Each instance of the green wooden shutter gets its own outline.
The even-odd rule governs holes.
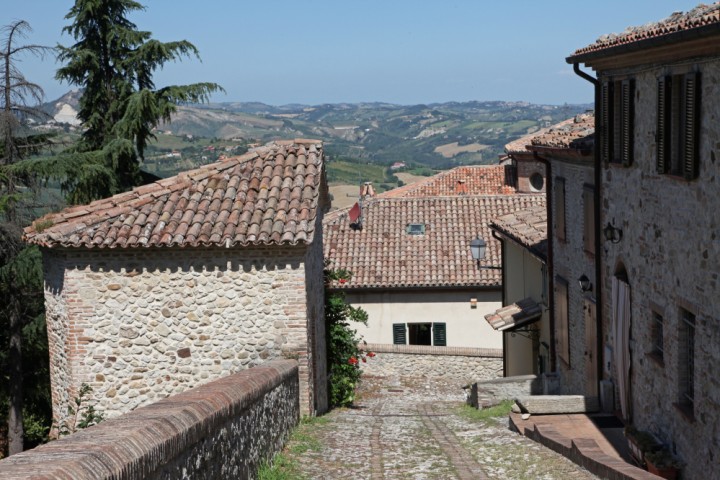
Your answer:
[[[630,166],[633,158],[634,134],[634,80],[624,80],[621,86],[621,150],[621,161],[624,166]]]
[[[604,81],[601,86],[600,127],[600,140],[601,160],[604,162],[610,162],[613,151],[613,120],[612,81]]]
[[[393,324],[393,344],[399,344],[404,345],[407,343],[406,332],[406,325],[403,323],[399,323],[397,324]]]
[[[433,346],[446,346],[446,323],[433,323]]]
[[[684,110],[682,113],[683,117],[682,146],[682,161],[683,175],[685,179],[690,180],[697,178],[699,173],[699,146],[700,114],[700,76],[699,72],[693,72],[684,75]]]
[[[671,93],[672,89],[670,76],[664,76],[657,79],[657,114],[656,137],[657,150],[656,163],[656,169],[659,174],[665,174],[669,171],[671,150],[670,142],[671,138]]]

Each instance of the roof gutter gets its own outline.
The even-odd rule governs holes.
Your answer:
[[[551,232],[554,219],[552,210],[553,188],[552,166],[550,161],[546,158],[541,157],[536,151],[533,151],[533,159],[545,164],[546,174],[546,212],[548,228],[547,261],[546,263],[548,272],[548,285],[554,285],[553,244]],[[548,288],[548,298],[550,315],[549,316],[549,325],[551,340],[551,345],[549,349],[550,363],[550,371],[557,371],[556,362],[554,304],[554,288]]]
[[[594,166],[594,200],[595,246],[595,267],[596,321],[596,356],[600,360],[604,354],[602,343],[603,334],[602,327],[603,322],[602,277],[601,223],[600,219],[601,211],[601,182],[602,178],[600,148],[600,138],[604,133],[600,127],[600,116],[596,114],[595,119]],[[596,110],[601,103],[600,94],[600,81],[596,78],[579,69],[579,63],[575,62],[573,66],[574,73],[594,85],[594,98]],[[603,361],[597,362],[597,378],[599,382],[603,377]]]

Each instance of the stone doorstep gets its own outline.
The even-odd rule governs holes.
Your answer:
[[[632,464],[626,462],[620,458],[609,455],[602,451],[595,440],[587,438],[569,438],[559,432],[551,426],[541,426],[535,425],[531,428],[526,428],[520,414],[513,413],[509,414],[510,429],[533,440],[562,455],[596,475],[602,478],[622,480],[657,480],[662,478]]]

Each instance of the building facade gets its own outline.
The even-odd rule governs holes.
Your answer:
[[[110,417],[273,358],[286,357],[297,358],[300,364],[300,406],[305,414],[327,410],[322,241],[322,216],[329,202],[324,178],[322,146],[318,141],[300,140],[272,144],[239,157],[228,159],[112,197],[43,217],[25,231],[27,241],[41,246],[43,253],[54,422],[60,426],[68,419],[68,408],[84,383],[93,388],[90,401],[101,412]]]
[[[720,224],[718,220],[720,164],[720,124],[720,4],[714,3],[609,37],[604,37],[567,58],[577,69],[581,63],[597,72],[597,78],[584,76],[596,85],[599,143],[596,158],[599,180],[599,223],[603,232],[599,275],[604,363],[615,388],[616,406],[627,421],[658,436],[685,464],[683,477],[698,479],[720,470],[718,426],[720,422],[720,387],[714,370],[720,359],[720,286]]]

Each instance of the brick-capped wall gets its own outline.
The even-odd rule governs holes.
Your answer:
[[[192,478],[197,479],[228,479],[253,478],[260,463],[280,450],[299,418],[297,361],[275,360],[170,397],[64,438],[0,461],[0,478],[9,480],[33,478],[39,480],[84,479],[110,479],[119,480]]]
[[[187,389],[278,357],[297,358],[300,368],[301,407],[304,413],[314,413],[314,395],[309,363],[312,357],[312,344],[308,342],[308,306],[306,262],[310,256],[306,248],[285,246],[281,248],[210,249],[168,249],[156,250],[134,249],[45,251],[46,300],[54,418],[58,424],[66,419],[68,403],[76,395],[81,384],[86,383],[93,388],[91,402],[109,418]]]

